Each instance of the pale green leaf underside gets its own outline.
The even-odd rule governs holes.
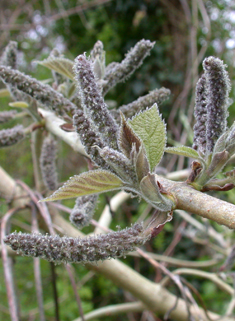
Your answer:
[[[74,62],[68,59],[60,57],[50,57],[42,61],[36,61],[37,63],[50,69],[55,71],[56,72],[63,75],[72,80],[74,80],[74,76],[73,69]]]
[[[166,127],[164,122],[162,119],[156,103],[152,107],[138,114],[128,122],[138,136],[142,141],[144,145],[150,165],[151,171],[158,165],[164,153],[166,142]]]
[[[190,147],[184,146],[181,146],[177,147],[169,147],[165,149],[165,152],[173,154],[179,155],[196,159],[200,159],[200,157],[197,151]]]
[[[16,108],[14,107],[21,108],[28,108],[29,106],[30,105],[26,102],[22,101],[15,101],[17,102],[13,102],[9,103],[10,108],[11,107],[13,107]]]
[[[95,170],[93,171],[87,172],[71,177],[69,181],[68,181],[60,188],[56,191],[50,196],[44,199],[43,201],[52,201],[73,198],[85,195],[92,194],[96,194],[104,192],[121,188],[124,185],[120,178],[108,171],[102,170]]]

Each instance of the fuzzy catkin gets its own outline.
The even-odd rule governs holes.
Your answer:
[[[97,235],[84,238],[79,238],[52,236],[37,234],[31,234],[13,233],[5,237],[4,242],[19,254],[29,256],[42,258],[54,263],[64,263],[73,262],[77,263],[81,262],[84,263],[91,262],[124,256],[127,252],[134,251],[139,246],[143,245],[150,237],[150,235],[144,235],[143,230],[143,225],[137,223],[131,227],[120,231]]]
[[[15,144],[21,140],[25,137],[24,128],[22,125],[18,125],[14,127],[9,129],[1,130],[0,133],[0,147],[5,147],[10,146]]]
[[[99,196],[94,194],[92,195],[87,195],[80,197],[79,196],[76,200],[75,205],[70,215],[70,220],[76,227],[81,228],[85,226],[89,225],[91,219],[92,219],[97,201],[98,197]]]
[[[17,69],[18,65],[17,60],[17,49],[18,45],[17,42],[13,41],[10,41],[8,45],[6,47],[2,55],[0,63],[3,65],[11,67],[13,69]]]
[[[155,102],[159,105],[169,98],[170,94],[170,90],[163,87],[162,88],[153,90],[146,95],[138,98],[137,100],[129,104],[121,106],[116,110],[112,110],[111,112],[115,119],[119,121],[120,123],[120,110],[126,118],[130,118],[141,111],[145,110],[147,107],[151,107]]]
[[[73,112],[76,108],[76,106],[63,96],[48,85],[43,84],[39,81],[16,70],[12,70],[10,67],[0,66],[0,77],[4,83],[8,84],[28,95],[33,98],[41,104],[55,111],[60,114],[64,114],[64,110],[68,112]]]
[[[105,94],[113,87],[119,82],[123,81],[129,77],[143,62],[143,61],[147,55],[149,55],[150,51],[153,47],[155,43],[148,40],[143,39],[137,43],[126,55],[125,59],[120,63],[112,63],[112,65],[111,66],[107,66],[106,71],[106,75],[105,73],[104,79],[106,83],[103,88],[103,94]]]
[[[15,110],[9,110],[11,111],[6,111],[0,112],[0,124],[1,124],[5,123],[14,118],[14,117],[17,113],[17,111]]]
[[[213,57],[209,57],[203,60],[203,67],[206,80],[207,92],[207,112],[206,145],[206,149],[208,153],[212,153],[215,143],[220,136],[225,132],[227,125],[227,118],[228,114],[227,110],[228,106],[228,97],[231,86],[227,71],[225,69],[226,67],[220,59]]]
[[[103,159],[101,158],[97,149],[95,146],[102,148],[104,147],[104,144],[101,138],[98,133],[95,133],[92,128],[90,122],[83,112],[83,111],[79,109],[75,111],[73,118],[73,124],[76,130],[80,137],[80,139],[82,143],[85,148],[86,152],[97,165],[103,168],[107,167]]]
[[[43,181],[46,187],[50,190],[54,190],[57,188],[58,184],[56,162],[55,163],[57,152],[57,144],[55,140],[51,137],[46,137],[43,142],[42,147],[40,158],[40,165]]]
[[[194,114],[196,121],[196,122],[193,129],[194,131],[193,148],[198,150],[200,153],[205,154],[206,148],[206,134],[207,112],[207,105],[206,100],[207,96],[206,89],[206,80],[205,75],[201,75],[203,76],[198,80],[196,87],[196,94],[195,101]]]
[[[79,55],[75,60],[74,71],[80,98],[81,98],[83,109],[86,114],[90,116],[95,126],[98,131],[102,136],[107,145],[117,150],[117,137],[118,127],[116,122],[108,110],[97,84],[97,80],[96,79],[93,71],[91,62],[83,55]]]

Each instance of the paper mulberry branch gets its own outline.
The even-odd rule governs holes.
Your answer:
[[[230,85],[223,63],[216,58],[211,57],[204,61],[204,75],[197,87],[195,112],[196,118],[194,146],[198,150],[185,146],[174,148],[166,148],[166,126],[160,114],[156,103],[151,106],[146,106],[149,102],[159,98],[152,93],[134,103],[123,111],[129,113],[129,109],[142,110],[129,120],[121,113],[121,124],[118,125],[105,104],[98,79],[111,84],[124,79],[138,67],[153,45],[150,41],[141,40],[126,57],[122,63],[113,67],[107,67],[104,79],[101,70],[104,66],[102,45],[98,43],[92,54],[91,59],[87,59],[84,54],[75,58],[74,71],[82,110],[73,105],[73,125],[81,140],[86,152],[94,163],[99,168],[73,177],[44,201],[51,201],[69,198],[78,198],[70,221],[82,226],[87,224],[92,213],[97,195],[107,191],[122,189],[142,198],[158,210],[159,215],[151,220],[150,224],[139,232],[144,241],[132,241],[127,238],[130,246],[124,242],[126,230],[117,232],[101,242],[98,235],[96,240],[98,245],[94,245],[94,239],[89,237],[86,244],[88,253],[86,253],[83,242],[66,238],[32,235],[11,234],[6,241],[23,254],[43,257],[51,261],[93,261],[123,255],[128,251],[133,250],[135,245],[143,244],[148,239],[158,233],[164,224],[172,219],[172,210],[176,208],[193,211],[198,206],[196,211],[199,215],[213,219],[232,228],[235,228],[234,206],[221,201],[218,202],[228,210],[226,217],[218,217],[211,205],[214,199],[195,190],[210,189],[210,181],[225,165],[229,158],[235,151],[235,146],[232,142],[235,135],[235,125],[226,132],[227,102]],[[174,183],[155,174],[155,168],[161,161],[164,151],[194,158],[191,174],[185,183]],[[233,187],[233,175],[226,177],[226,183]],[[201,130],[206,134],[206,141],[202,141]],[[40,163],[47,166],[45,159],[50,158],[48,154]],[[117,244],[113,240],[114,235],[120,238]],[[213,101],[213,94],[217,92],[217,102]],[[216,124],[215,116],[218,112],[220,116]],[[162,90],[164,97],[168,95],[167,91]],[[128,232],[131,236],[133,227]],[[76,244],[77,252],[72,246]],[[101,68],[99,72],[94,70],[95,65],[97,70]],[[57,68],[60,60],[56,60]],[[112,71],[116,78],[111,77]],[[115,251],[111,244],[117,247]],[[212,140],[214,145],[211,152]],[[136,63],[131,65],[132,60]],[[34,248],[32,244],[37,244]]]

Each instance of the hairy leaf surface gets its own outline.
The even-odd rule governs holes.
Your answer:
[[[200,157],[197,151],[190,147],[184,146],[181,146],[177,147],[169,147],[165,149],[165,152],[169,153],[183,156],[188,157],[194,158],[196,159],[200,159]]]
[[[50,69],[53,70],[58,73],[63,75],[72,80],[74,80],[73,65],[74,65],[73,61],[70,60],[66,58],[60,57],[50,57],[42,61],[36,61],[37,63]]]
[[[71,177],[69,181],[68,181],[60,188],[56,191],[50,196],[44,199],[43,201],[52,201],[77,197],[90,194],[96,194],[104,192],[121,188],[123,186],[123,182],[117,176],[110,172],[105,170],[95,170],[88,172],[84,173]]]
[[[128,122],[138,136],[143,142],[150,165],[151,172],[157,164],[158,165],[164,153],[166,142],[166,127],[164,121],[163,121],[158,109],[157,104],[155,104],[150,108],[145,110],[145,111],[138,114]]]

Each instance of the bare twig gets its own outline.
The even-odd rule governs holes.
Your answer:
[[[40,260],[39,258],[34,258],[34,269],[35,279],[37,298],[38,302],[39,312],[40,321],[45,321],[45,316],[43,304],[43,292],[41,279]],[[37,221],[37,217],[36,208],[32,201],[31,203],[32,213],[32,232],[35,233],[39,233]]]
[[[69,264],[65,264],[66,269],[67,271],[72,285],[76,300],[80,314],[81,317],[80,318],[81,321],[85,321],[83,310],[81,302],[81,299],[77,290],[77,288],[74,276],[72,269],[72,266]]]
[[[120,304],[112,305],[100,308],[88,313],[84,316],[84,320],[86,321],[107,316],[112,316],[130,312],[141,312],[147,308],[142,302],[138,301],[139,302],[131,302]],[[72,321],[83,321],[81,317],[76,319]]]
[[[8,256],[7,251],[7,247],[3,240],[5,237],[7,233],[8,225],[9,220],[13,214],[19,210],[21,209],[19,208],[12,208],[6,213],[2,219],[1,228],[1,235],[2,257],[4,270],[4,274],[6,287],[9,306],[10,313],[12,321],[16,321],[20,320],[19,313],[17,302],[13,277],[12,264],[11,260]]]

